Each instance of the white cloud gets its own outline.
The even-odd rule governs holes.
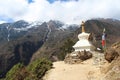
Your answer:
[[[62,2],[58,0],[51,4],[46,0],[34,0],[34,3],[28,3],[27,0],[0,0],[0,16],[5,16],[9,18],[11,18],[16,21],[16,20],[20,20],[33,21],[38,20],[45,21],[49,21],[50,19],[54,19],[62,21],[70,24],[75,23],[79,24],[82,21],[80,20],[85,20],[93,18],[111,18],[120,19],[120,15],[119,17],[120,11],[120,4],[119,6],[120,0],[87,0],[82,0],[76,1],[72,0],[67,2]]]
[[[5,21],[0,21],[0,24],[5,23],[7,22]]]

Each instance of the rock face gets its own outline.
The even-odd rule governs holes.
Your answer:
[[[118,52],[117,52],[113,49],[111,48],[107,50],[105,54],[105,59],[109,62],[113,62],[111,61],[115,59],[118,58],[119,55]]]
[[[73,52],[69,54],[66,55],[65,60],[64,58],[65,63],[73,64],[80,63],[83,61],[88,59],[92,57],[92,53],[88,51],[80,51],[82,52],[78,51],[79,52],[76,51],[74,52]]]
[[[108,57],[109,55],[110,57],[108,59],[112,59],[113,60],[110,64],[106,69],[105,73],[106,74],[104,78],[105,78],[104,80],[120,80],[120,56],[119,55],[120,55],[120,41],[119,42],[117,42],[111,46],[111,48],[109,49],[109,51],[108,51],[109,53],[106,54],[105,57]],[[114,59],[112,59],[113,57],[110,56],[114,56]]]
[[[104,80],[120,80],[120,58],[119,56],[116,60],[112,61],[111,65],[106,68],[107,69],[105,73],[106,74],[104,78]]]

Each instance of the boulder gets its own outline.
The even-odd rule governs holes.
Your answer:
[[[111,48],[109,48],[105,53],[105,58],[109,63],[113,61],[111,60],[117,59],[119,55],[117,51],[115,49]]]
[[[92,53],[88,51],[84,51],[86,50],[79,52],[78,54],[80,59],[83,60],[83,61],[88,59],[92,57]]]

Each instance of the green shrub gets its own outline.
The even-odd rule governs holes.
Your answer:
[[[52,62],[47,60],[48,59],[39,59],[35,61],[30,64],[29,64],[26,68],[23,64],[19,63],[14,66],[13,67],[10,71],[8,71],[7,75],[6,73],[6,78],[3,80],[39,80],[44,76],[45,72],[49,70],[49,68],[50,70],[52,66]]]
[[[52,62],[51,62],[46,59],[39,59],[37,60],[32,63],[27,67],[28,71],[30,71],[33,75],[34,76],[38,78],[41,78],[45,73],[47,71],[50,69],[51,69],[52,65]]]
[[[70,53],[74,50],[72,46],[75,44],[71,39],[67,39],[64,43],[64,45],[60,48],[61,52],[62,53],[58,54],[58,58],[62,60],[64,59],[67,53]]]
[[[6,75],[6,80],[20,80],[22,77],[20,74],[21,69],[24,67],[23,64],[19,63],[15,65],[14,65],[12,69],[9,71],[8,72]]]

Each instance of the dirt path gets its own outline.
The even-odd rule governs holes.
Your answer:
[[[98,59],[97,57],[95,61],[95,56],[94,58],[87,60],[80,64],[65,64],[64,61],[54,62],[53,65],[54,68],[48,71],[46,74],[43,79],[46,80],[103,80],[102,78],[103,74],[101,74],[101,68],[99,67],[103,67],[107,65],[106,64],[98,65],[101,63],[96,63],[94,62]]]

